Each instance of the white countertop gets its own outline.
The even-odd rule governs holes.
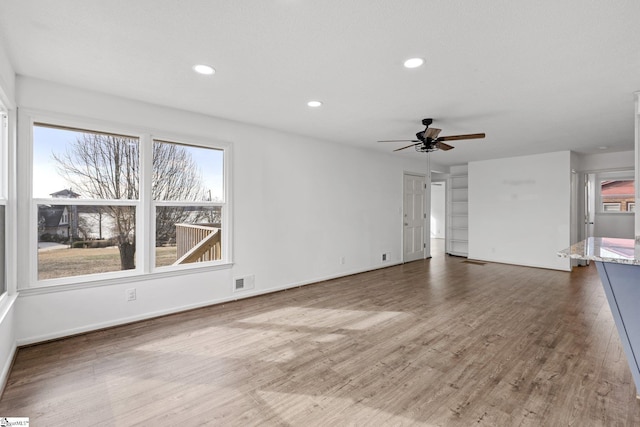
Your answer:
[[[627,264],[640,265],[640,245],[636,245],[634,239],[605,238],[603,237],[591,237],[586,240],[579,242],[564,250],[558,252],[558,256],[568,258]]]

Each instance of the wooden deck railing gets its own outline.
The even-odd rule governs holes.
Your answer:
[[[222,258],[221,253],[221,229],[218,227],[212,227],[211,224],[176,224],[176,239],[177,259],[173,265],[214,260],[218,260]]]

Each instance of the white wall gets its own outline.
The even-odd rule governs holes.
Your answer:
[[[8,296],[5,301],[0,301],[0,396],[6,383],[12,363],[16,348],[15,326],[14,319],[14,306],[13,301],[16,300],[12,297],[10,301]]]
[[[403,172],[426,173],[424,158],[408,158],[353,148],[197,114],[165,108],[27,78],[19,77],[17,81],[18,106],[26,108],[99,119],[112,123],[120,123],[233,143],[233,268],[168,277],[61,291],[31,288],[20,293],[15,320],[19,343],[28,343],[188,308],[275,290],[384,266],[399,262],[402,254],[402,196]],[[255,274],[255,291],[234,295],[231,291],[233,277]],[[137,301],[125,302],[125,288],[137,287]],[[25,267],[20,266],[19,287],[27,288]],[[26,203],[19,206],[21,219],[26,217]],[[382,252],[390,253],[388,262],[381,262]],[[23,222],[19,226],[25,230],[29,225]],[[346,264],[339,264],[343,256]]]
[[[439,182],[432,182],[431,189],[431,221],[430,238],[445,238],[445,224],[446,190],[446,182],[441,181]]]
[[[16,348],[16,340],[14,323],[15,299],[15,270],[13,263],[15,248],[15,230],[11,226],[6,234],[7,244],[6,251],[7,255],[6,272],[6,283],[8,292],[0,296],[0,394],[5,384]],[[0,100],[9,110],[9,141],[13,140],[14,136],[15,122],[14,96],[15,90],[15,75],[2,44],[0,44]],[[13,201],[14,193],[11,182],[8,186],[9,193],[8,198],[9,203],[6,209],[6,221],[12,221],[15,216],[15,207]],[[14,172],[14,165],[11,159],[14,150],[10,150],[8,164],[10,173]]]
[[[605,153],[601,153],[585,155],[578,155],[574,168],[579,171],[596,171],[617,169],[634,168],[634,161],[635,155],[633,150],[628,151]]]
[[[0,43],[0,87],[2,91],[9,101],[12,103],[15,101],[15,73],[12,67],[8,57],[2,43]]]
[[[594,237],[606,237],[617,238],[634,239],[634,215],[628,214],[618,214],[596,213],[595,216],[594,233]]]
[[[488,261],[564,270],[570,270],[569,260],[557,257],[557,252],[570,246],[570,151],[475,162],[469,162],[469,258]]]

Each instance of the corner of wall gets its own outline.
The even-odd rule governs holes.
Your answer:
[[[15,101],[15,72],[8,57],[5,47],[0,43],[0,90],[4,93],[7,102],[8,100],[12,105]]]
[[[0,296],[0,397],[7,381],[16,351],[14,312],[16,298],[15,291],[15,270],[10,253],[12,248],[10,246],[7,266],[7,286],[8,292]],[[0,101],[10,110],[15,109],[15,73],[8,56],[6,47],[0,43]],[[13,112],[9,110],[9,143],[15,146],[15,138],[14,133],[15,125]],[[12,213],[10,210],[7,214],[7,222],[11,224]],[[12,173],[12,161],[8,159],[9,173]],[[12,197],[12,188],[10,184],[8,197]],[[9,146],[9,158],[13,150]]]
[[[635,184],[635,193],[636,200],[640,199],[640,185],[637,184],[640,182],[640,92],[635,92],[634,97],[635,97],[634,112],[634,121],[635,125],[634,130],[634,154]],[[635,217],[635,234],[636,243],[640,242],[640,215],[636,210]]]
[[[13,362],[16,353],[17,347],[15,336],[14,317],[14,308],[16,297],[9,297],[5,294],[0,301],[0,398],[8,379]]]

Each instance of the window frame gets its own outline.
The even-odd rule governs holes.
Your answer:
[[[151,249],[148,260],[152,272],[181,271],[208,266],[231,264],[230,249],[230,230],[225,229],[230,227],[229,188],[229,174],[227,165],[230,148],[214,147],[207,145],[201,140],[195,138],[164,134],[152,134],[147,156],[153,157],[152,145],[156,142],[167,143],[194,147],[199,148],[219,150],[223,151],[223,168],[222,201],[194,201],[172,200],[153,200],[151,196],[153,158],[149,162],[147,194],[149,198],[149,235]],[[222,258],[219,260],[168,266],[156,266],[156,211],[158,207],[189,207],[196,206],[221,207],[221,246]]]
[[[4,238],[2,242],[2,269],[0,272],[1,277],[0,292],[0,301],[8,295],[9,291],[8,275],[9,261],[8,255],[9,251],[8,232],[8,220],[9,216],[8,207],[9,173],[8,175],[9,161],[9,110],[0,97],[0,205],[4,211],[3,217],[4,221],[1,225]]]
[[[602,202],[603,212],[606,213],[612,213],[625,212],[621,210],[621,202]],[[617,209],[607,209],[607,207],[617,207]]]
[[[635,181],[634,170],[623,170],[597,173],[595,177],[596,195],[596,213],[600,215],[634,215],[634,211],[627,211],[623,210],[615,211],[608,211],[603,208],[606,203],[619,203],[621,210],[623,202],[605,202],[602,193],[602,182],[614,180],[621,181],[634,181],[634,186],[636,185]],[[627,203],[636,203],[635,202],[624,202]]]
[[[22,194],[27,195],[28,218],[20,229],[27,232],[28,242],[22,244],[19,253],[26,255],[28,271],[25,276],[27,280],[20,283],[20,290],[49,288],[54,287],[60,289],[97,286],[183,274],[190,271],[197,272],[229,268],[233,265],[231,254],[232,227],[230,186],[231,172],[231,152],[232,144],[207,137],[195,137],[159,132],[153,129],[143,128],[97,120],[30,110],[21,110],[20,133],[29,144],[21,144],[19,155],[23,171],[20,177]],[[51,204],[52,198],[33,198],[34,139],[33,130],[36,124],[136,137],[139,141],[140,169],[139,200],[115,199],[106,200],[98,199],[78,199],[56,198],[55,203],[61,205],[132,206],[136,211],[135,237],[136,241],[135,269],[38,280],[38,254],[37,217],[39,204]],[[221,242],[222,260],[188,264],[176,266],[155,267],[155,206],[151,200],[152,158],[152,145],[155,140],[219,150],[223,151],[223,186],[224,202],[216,204],[222,205],[222,220],[227,231],[223,233]],[[188,202],[192,205],[205,205],[209,202]]]

